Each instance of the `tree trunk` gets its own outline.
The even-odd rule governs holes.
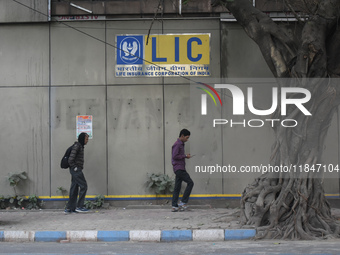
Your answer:
[[[340,231],[339,225],[331,215],[330,207],[324,195],[322,184],[322,177],[325,172],[324,168],[318,168],[321,159],[325,137],[336,107],[333,103],[335,99],[335,90],[332,84],[324,84],[319,80],[319,89],[314,93],[321,93],[318,97],[312,93],[311,109],[315,109],[312,113],[312,117],[307,117],[297,111],[291,113],[289,118],[295,119],[299,123],[295,128],[275,127],[276,140],[273,146],[271,160],[271,166],[286,166],[290,169],[289,173],[283,171],[264,174],[245,189],[242,195],[241,208],[243,224],[254,224],[258,229],[257,238],[309,239],[339,237]],[[328,81],[324,78],[324,83]]]
[[[340,76],[340,61],[336,53],[340,52],[339,42],[340,32],[336,25],[338,19],[334,10],[339,11],[339,1],[328,0],[317,6],[313,5],[314,13],[309,13],[308,21],[297,24],[293,31],[294,35],[287,30],[287,26],[275,24],[269,17],[252,6],[251,1],[245,0],[225,0],[224,3],[247,33],[258,45],[270,69],[278,79],[278,83],[284,86],[292,86],[306,88],[311,92],[311,99],[305,106],[311,112],[313,116],[306,116],[296,107],[289,108],[286,116],[281,116],[280,111],[276,112],[274,118],[279,119],[293,119],[298,122],[298,126],[289,128],[278,125],[274,127],[276,141],[273,146],[270,160],[271,166],[285,166],[291,170],[287,172],[282,171],[264,174],[247,187],[242,194],[241,203],[241,216],[243,224],[254,225],[257,229],[257,238],[312,239],[335,237],[339,237],[340,231],[340,225],[331,215],[330,207],[325,197],[322,185],[323,169],[312,171],[313,167],[322,162],[322,155],[325,138],[333,116],[340,101],[337,84],[331,78]],[[290,84],[286,84],[281,78],[289,78]]]

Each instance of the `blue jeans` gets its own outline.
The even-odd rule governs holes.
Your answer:
[[[181,188],[182,182],[183,181],[188,184],[187,185],[185,191],[183,195],[182,202],[184,203],[188,203],[191,192],[194,185],[194,183],[191,178],[189,174],[184,170],[177,170],[175,173],[176,177],[175,181],[175,185],[172,200],[172,206],[174,207],[178,207],[178,199]]]

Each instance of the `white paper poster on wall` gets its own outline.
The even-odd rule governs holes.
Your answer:
[[[78,139],[79,134],[83,132],[87,133],[89,135],[89,139],[92,139],[93,137],[92,125],[93,119],[92,115],[79,115],[81,116],[76,116],[76,126],[77,124],[76,131],[77,132],[76,135]]]

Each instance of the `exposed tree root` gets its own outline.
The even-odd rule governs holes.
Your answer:
[[[289,239],[294,240],[298,239],[309,240],[333,238],[340,238],[340,224],[331,214],[329,203],[325,200],[324,192],[319,179],[286,178],[283,183],[279,185],[280,179],[272,179],[268,182],[268,173],[255,180],[252,184],[247,187],[242,195],[241,206],[242,224],[249,225],[255,225],[257,228],[257,234],[256,238],[268,238]],[[263,186],[262,190],[267,190],[263,193],[251,192]],[[314,187],[309,190],[310,194],[306,194],[308,184]],[[265,194],[263,197],[259,194]],[[251,196],[246,194],[254,194]]]

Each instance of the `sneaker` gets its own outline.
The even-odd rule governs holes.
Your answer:
[[[76,208],[76,210],[75,211],[80,213],[89,212],[89,209],[87,209],[83,207],[81,208]]]
[[[65,214],[78,213],[76,210],[67,209],[66,208],[64,212]]]
[[[172,207],[171,213],[172,212],[178,212],[179,210],[179,208],[177,207]]]
[[[186,210],[188,207],[187,203],[183,203],[181,200],[179,204],[178,204],[181,209],[182,210]]]
[[[65,209],[64,213],[67,214],[71,214],[72,213],[71,209]]]

